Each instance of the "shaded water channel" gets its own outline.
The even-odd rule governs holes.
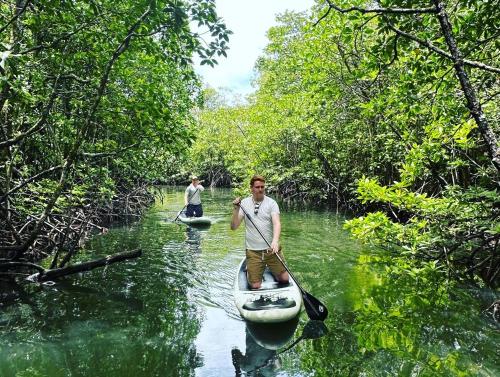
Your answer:
[[[328,212],[287,210],[282,213],[282,241],[289,266],[305,289],[325,303],[331,312],[326,322],[329,332],[319,339],[303,339],[308,317],[303,313],[297,321],[278,328],[251,326],[241,320],[233,302],[232,287],[236,269],[243,255],[243,230],[230,231],[231,196],[228,190],[204,191],[204,211],[216,221],[209,229],[198,229],[170,222],[183,204],[181,188],[165,188],[164,195],[141,221],[133,225],[112,229],[108,234],[96,237],[90,244],[85,259],[139,247],[144,251],[141,258],[69,278],[54,285],[24,285],[24,294],[0,306],[0,376],[235,376],[239,373],[256,376],[496,376],[500,374],[499,329],[491,317],[483,311],[494,293],[486,290],[455,288],[450,292],[431,282],[387,275],[378,251],[362,247],[342,230],[343,218]]]

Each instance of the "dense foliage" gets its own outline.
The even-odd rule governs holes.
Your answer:
[[[500,202],[498,198],[499,146],[498,77],[500,69],[494,65],[498,59],[499,41],[495,22],[500,16],[498,7],[489,1],[422,1],[389,0],[377,2],[367,1],[318,1],[311,14],[286,13],[279,18],[280,25],[268,30],[269,44],[257,64],[256,92],[245,105],[225,106],[210,92],[210,104],[199,115],[200,127],[192,161],[192,169],[211,176],[222,175],[236,185],[243,183],[255,172],[265,174],[272,188],[287,198],[326,203],[333,207],[345,206],[366,211],[366,215],[348,222],[347,226],[357,237],[374,242],[400,255],[424,262],[437,262],[452,274],[462,276],[478,272],[489,285],[497,285],[500,280],[500,259],[498,255]]]
[[[72,250],[82,234],[102,219],[103,213],[110,216],[120,212],[136,212],[143,207],[143,200],[136,196],[133,188],[164,176],[170,160],[183,151],[193,136],[191,109],[197,104],[199,96],[199,82],[193,70],[191,60],[194,54],[201,56],[203,64],[214,65],[216,57],[225,54],[229,32],[216,14],[214,0],[190,1],[156,0],[138,1],[44,1],[16,0],[1,2],[0,7],[1,76],[0,105],[1,124],[0,157],[0,179],[1,235],[0,258],[15,260],[55,249]],[[197,24],[199,34],[208,32],[211,36],[202,38],[190,29]]]

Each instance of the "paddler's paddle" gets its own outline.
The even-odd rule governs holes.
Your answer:
[[[303,299],[305,308],[308,316],[312,320],[317,320],[324,321],[328,315],[328,311],[325,305],[320,302],[320,301],[310,294],[303,289],[295,277],[291,272],[277,252],[275,254],[286,270],[290,276],[295,282],[300,290],[302,294]],[[250,216],[240,204],[239,206],[243,212],[250,221],[254,227],[265,241],[269,248],[272,247],[257,227],[253,221]]]
[[[327,334],[328,330],[324,323],[320,321],[310,320],[305,326],[301,335],[291,344],[277,353],[277,355],[285,352],[294,347],[298,343],[302,340],[307,339],[316,339],[321,337]]]
[[[188,204],[185,205],[182,209],[177,215],[177,217],[172,221],[175,222],[177,220],[181,213],[182,213],[189,203],[189,200],[195,195],[199,188],[197,188],[193,194],[192,194],[188,200]]]

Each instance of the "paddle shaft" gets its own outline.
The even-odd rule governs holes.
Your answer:
[[[199,188],[198,187],[188,200],[188,204],[185,205],[182,209],[177,215],[178,216],[174,219],[173,223],[174,222],[177,220],[181,213],[182,213],[189,203],[189,200],[195,195]]]
[[[240,205],[240,207],[246,216],[250,221],[254,227],[264,240],[268,246],[270,248],[272,247],[271,246],[260,230],[255,224],[248,213],[246,212],[244,208]],[[293,275],[290,271],[287,266],[277,252],[275,254],[282,264],[286,270],[292,278],[297,284],[297,285],[301,291],[304,291]]]
[[[275,253],[276,256],[282,264],[285,269],[293,280],[294,280],[301,292],[304,300],[306,301],[308,305],[315,313],[319,317],[322,315],[316,309],[314,305],[309,298],[310,294],[303,289],[295,277],[291,272],[288,267],[279,255],[278,253]],[[241,205],[239,205],[243,212],[250,221],[254,227],[264,240],[270,249],[271,246],[260,230],[255,224],[249,215]],[[315,300],[319,302],[316,298]],[[324,305],[320,303],[323,307]]]

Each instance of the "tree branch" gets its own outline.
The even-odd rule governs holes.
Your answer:
[[[43,111],[40,120],[29,129],[25,132],[20,134],[13,138],[0,142],[0,148],[6,148],[16,144],[23,140],[25,138],[43,129],[56,99],[58,83],[60,76],[58,76],[55,80],[52,92],[49,99],[49,102]]]
[[[428,48],[432,51],[438,54],[451,60],[454,60],[453,56],[449,53],[439,48],[428,41],[419,38],[409,33],[403,31],[397,28],[393,25],[391,23],[387,23],[390,29],[394,31],[397,34],[404,37],[414,41]],[[478,62],[466,59],[462,59],[463,63],[468,66],[484,70],[495,73],[500,73],[500,68],[493,67],[480,62]]]
[[[58,43],[66,39],[71,37],[88,26],[93,25],[90,23],[88,24],[83,24],[81,25],[76,29],[71,32],[62,35],[50,43],[45,45],[39,45],[31,47],[25,50],[19,52],[20,55],[28,54],[29,53],[38,51],[43,49],[55,47]]]
[[[42,177],[50,173],[61,169],[63,165],[59,165],[48,169],[37,174],[31,177],[9,191],[2,196],[0,198],[0,203],[1,203],[10,195],[16,192],[21,189],[21,188],[34,181],[41,177]]]
[[[421,14],[425,13],[434,14],[438,14],[438,10],[436,7],[426,8],[417,8],[413,9],[401,8],[368,8],[352,7],[344,9],[337,6],[329,0],[326,0],[329,6],[327,11],[314,25],[318,23],[328,15],[332,8],[341,13],[358,12],[365,14],[371,13],[384,14]],[[398,29],[388,22],[388,26],[399,35],[403,36],[414,41],[447,58],[453,60],[453,56],[449,53],[435,46],[428,41],[419,38],[411,34]],[[500,68],[490,66],[483,63],[466,59],[463,59],[463,63],[468,66],[484,70],[495,73],[500,73]]]
[[[451,53],[454,67],[467,103],[468,108],[477,125],[482,137],[486,144],[489,156],[498,173],[500,170],[500,149],[497,137],[495,133],[492,129],[484,113],[478,100],[476,92],[471,84],[467,73],[464,69],[465,60],[463,59],[462,54],[456,42],[443,2],[439,0],[433,0],[435,6],[438,11],[437,15],[440,23],[441,29],[447,45]]]
[[[424,8],[381,8],[377,7],[371,8],[362,8],[356,6],[344,9],[339,7],[331,2],[330,0],[326,0],[329,6],[329,9],[334,9],[341,13],[346,13],[355,11],[359,12],[363,14],[375,13],[382,14],[434,14],[438,12],[434,7]]]
[[[94,153],[86,152],[81,153],[84,157],[97,158],[113,156],[132,148],[138,145],[139,144],[138,142],[125,147],[124,147],[119,150],[118,150],[111,152]]]
[[[142,249],[135,249],[137,250],[128,251],[108,256],[104,258],[86,262],[80,263],[66,267],[49,270],[46,270],[35,275],[35,280],[41,282],[56,279],[68,275],[85,271],[89,271],[98,267],[106,266],[114,263],[129,259],[136,258],[142,255]]]
[[[9,20],[7,24],[0,28],[0,33],[4,32],[10,24],[17,20],[26,9],[30,3],[32,1],[30,0],[26,0],[26,2],[23,7],[19,10],[19,8],[16,9],[19,11],[16,11],[14,17]]]

